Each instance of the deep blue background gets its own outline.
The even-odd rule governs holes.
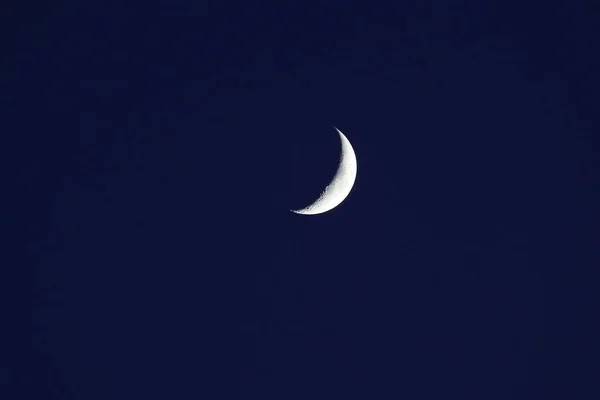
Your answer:
[[[432,1],[377,2],[255,3],[150,0],[19,4],[3,11],[1,96],[6,225],[19,256],[5,264],[3,343],[0,384],[9,399],[507,399],[589,398],[600,373],[596,356],[599,214],[598,79],[598,23],[591,5],[532,2]],[[333,212],[314,217],[298,216],[287,210],[305,206],[318,195],[335,171],[340,146],[333,125],[346,134],[356,150],[359,165],[356,185],[347,200]]]

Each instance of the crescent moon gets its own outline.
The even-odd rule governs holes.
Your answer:
[[[300,210],[290,210],[296,214],[311,215],[320,214],[333,209],[343,202],[349,194],[355,182],[357,171],[357,161],[355,153],[348,139],[338,129],[334,127],[340,136],[341,144],[341,153],[339,165],[336,173],[329,185],[326,187],[317,200],[310,205]]]

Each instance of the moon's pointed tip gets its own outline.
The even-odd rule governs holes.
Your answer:
[[[345,137],[345,136],[338,128],[334,126],[334,128],[338,133],[341,137]]]
[[[313,215],[316,213],[311,212],[308,210],[302,209],[304,210],[289,210],[292,212],[298,215]]]

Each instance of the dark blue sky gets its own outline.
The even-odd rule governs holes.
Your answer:
[[[451,399],[514,399],[589,398],[599,372],[595,355],[598,268],[599,184],[597,19],[584,2],[560,6],[535,2],[428,1],[300,4],[149,1],[62,2],[43,7],[20,4],[4,15],[1,89],[7,198],[6,220],[21,256],[6,265],[6,356],[0,362],[0,383],[10,399]],[[313,218],[289,213],[315,199],[334,173],[340,148],[334,124],[351,140],[358,158],[358,180],[348,199],[333,211]]]

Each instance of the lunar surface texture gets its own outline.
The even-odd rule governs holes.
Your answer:
[[[335,128],[339,135],[341,142],[341,154],[338,169],[330,183],[313,203],[304,208],[297,210],[290,210],[295,213],[305,215],[314,215],[324,213],[333,209],[343,202],[349,194],[355,182],[357,171],[357,161],[355,153],[351,144],[344,134],[336,128]]]

